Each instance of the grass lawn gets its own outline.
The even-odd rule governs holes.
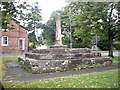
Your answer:
[[[11,61],[14,62],[18,61],[18,57],[2,57],[1,59],[0,57],[0,62],[2,59],[2,63],[3,62]]]
[[[39,80],[28,82],[12,82],[14,81],[7,82],[3,82],[4,86],[7,88],[118,88],[118,69],[114,69],[116,70],[111,70],[98,73],[93,73],[87,74],[77,75],[65,77],[58,78],[48,79]],[[0,60],[0,61],[3,61],[3,62],[8,61],[17,61],[18,59],[18,57],[5,57],[1,59]],[[118,62],[120,58],[116,57],[113,60],[113,62]],[[1,70],[0,72],[0,76],[2,76],[2,72],[5,72],[3,67],[3,71]],[[0,63],[0,67],[2,67],[3,66],[1,62]]]
[[[10,88],[118,88],[118,69],[114,69],[116,70],[111,70],[97,73],[93,73],[87,74],[77,75],[64,77],[58,78],[48,79],[38,80],[30,82],[7,82],[3,83],[5,87]]]
[[[120,63],[120,56],[115,56],[113,59],[113,63]]]
[[[0,81],[2,81],[2,60],[0,56]]]

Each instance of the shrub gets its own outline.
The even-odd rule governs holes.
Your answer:
[[[109,45],[107,40],[100,40],[97,45],[101,50],[108,50],[109,49]]]
[[[81,39],[78,39],[78,41],[73,40],[73,48],[87,48],[85,47],[90,48],[92,47],[92,45],[90,41],[86,41],[86,42]]]
[[[113,45],[115,48],[115,49],[120,50],[120,42],[114,42]]]

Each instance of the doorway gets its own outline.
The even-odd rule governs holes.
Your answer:
[[[24,51],[25,47],[24,44],[24,40],[25,42],[24,38],[20,38],[19,41],[19,49],[23,51]]]

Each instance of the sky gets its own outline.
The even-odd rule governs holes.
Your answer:
[[[64,8],[65,4],[65,1],[63,0],[39,0],[40,4],[40,6],[42,9],[42,14],[43,22],[46,22],[49,18],[51,13],[56,10],[61,10],[63,6]]]
[[[43,19],[42,23],[48,22],[47,21],[49,18],[51,13],[56,10],[62,10],[62,6],[63,7],[66,5],[65,0],[29,0],[29,4],[30,3],[34,2],[32,3],[39,2],[40,8],[42,9],[41,14],[42,12],[42,19]],[[23,1],[24,1],[25,0],[23,0]]]
[[[55,11],[55,10],[62,10],[62,7],[63,7],[69,3],[70,0],[15,0],[15,1],[19,1],[22,2],[25,1],[28,2],[29,4],[35,3],[35,2],[39,2],[39,7],[40,7],[40,9],[42,9],[41,13],[42,13],[42,19],[43,19],[42,23],[46,23],[48,19],[49,20],[50,15],[53,11]],[[71,0],[71,1],[80,1],[80,0]],[[84,2],[85,0],[83,0]],[[93,0],[93,1],[95,1]],[[65,2],[65,1],[67,1]],[[82,1],[82,0],[81,1]],[[91,1],[92,1],[92,0]],[[97,1],[98,1],[98,0]],[[101,0],[100,0],[101,1]],[[117,0],[116,1],[117,1]],[[67,3],[66,3],[67,2]]]
[[[24,0],[18,0],[20,2],[26,1],[27,2],[31,5],[36,2],[40,3],[39,4],[39,6],[42,11],[41,10],[42,16],[42,21],[41,21],[43,24],[47,22],[49,19],[52,12],[56,10],[62,10],[62,9],[67,3],[66,4],[65,0],[26,0],[28,1]],[[38,37],[41,32],[41,30],[37,30],[38,35]],[[39,31],[39,32],[38,33],[38,31]],[[17,1],[17,0],[16,0],[16,1]]]

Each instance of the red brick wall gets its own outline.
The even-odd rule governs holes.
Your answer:
[[[28,37],[27,30],[21,26],[20,27],[19,23],[16,24],[15,22],[11,22],[10,25],[14,25],[14,29],[6,32],[2,32],[2,36],[8,36],[8,46],[2,46],[2,52],[5,53],[17,53],[22,51],[19,49],[19,38],[25,38],[25,52],[29,51],[28,50]],[[2,45],[2,41],[1,43],[2,38],[0,36],[0,45]]]
[[[21,27],[20,28],[19,32],[21,32],[19,34],[20,38],[25,38],[25,51],[28,51],[28,37],[27,30],[25,28]]]

